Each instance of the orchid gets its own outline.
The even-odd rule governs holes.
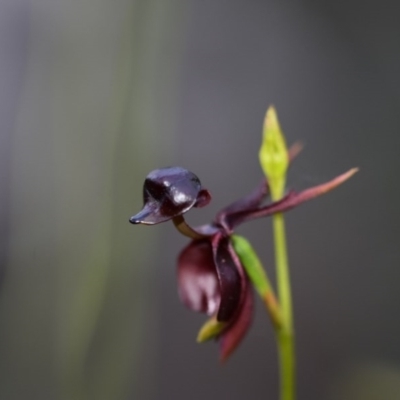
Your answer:
[[[207,205],[211,199],[210,193],[204,188],[196,175],[181,167],[169,167],[152,171],[145,179],[143,190],[144,209],[129,219],[132,224],[152,225],[172,220],[177,229],[193,240],[183,249],[178,258],[178,283],[180,300],[190,309],[212,317],[201,330],[198,338],[201,342],[211,338],[217,338],[220,344],[220,359],[225,361],[241,341],[251,324],[253,312],[253,295],[252,284],[257,288],[261,281],[253,278],[251,271],[252,266],[243,261],[247,253],[238,252],[235,246],[239,238],[234,233],[235,228],[245,222],[287,211],[301,204],[333,189],[345,181],[356,172],[355,168],[328,182],[300,192],[290,191],[280,200],[264,203],[270,192],[268,181],[264,178],[258,186],[247,196],[234,202],[219,212],[212,223],[195,228],[188,225],[182,216],[193,207],[201,207]],[[279,312],[276,298],[268,283],[268,291],[257,290],[264,298],[274,324],[279,324]],[[291,160],[299,152],[299,146],[294,146],[289,154]]]
[[[263,138],[259,154],[259,158],[265,177],[251,193],[222,209],[211,223],[197,227],[190,226],[184,219],[184,214],[194,207],[205,207],[211,200],[211,196],[195,174],[181,167],[168,167],[152,171],[145,179],[143,190],[143,209],[129,219],[132,224],[153,225],[171,220],[180,233],[190,238],[190,242],[179,255],[177,274],[180,300],[191,310],[204,313],[210,317],[198,332],[197,342],[203,342],[214,338],[220,343],[220,360],[225,361],[239,345],[251,325],[253,314],[253,288],[263,301],[274,329],[278,351],[280,374],[280,400],[295,400],[296,388],[296,371],[293,318],[288,255],[286,240],[284,213],[297,206],[332,190],[347,180],[359,170],[354,168],[327,182],[299,192],[293,190],[285,191],[287,170],[292,161],[303,147],[297,143],[288,150],[274,107],[270,107],[264,117]],[[235,229],[243,223],[268,216],[272,217],[277,287],[276,295],[265,269],[251,245],[245,238],[236,234]]]

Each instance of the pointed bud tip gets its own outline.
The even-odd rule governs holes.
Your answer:
[[[264,128],[267,129],[279,129],[279,123],[276,110],[274,106],[272,104],[267,110],[264,121]]]
[[[279,123],[277,114],[274,107],[272,106],[267,110],[264,122],[262,140],[261,146],[259,152],[259,160],[263,171],[269,183],[272,199],[277,200],[283,197],[287,169],[289,162],[289,155],[284,136]]]
[[[219,336],[225,328],[227,324],[224,322],[220,322],[215,319],[215,316],[207,321],[206,321],[199,331],[196,340],[198,344],[203,343]]]

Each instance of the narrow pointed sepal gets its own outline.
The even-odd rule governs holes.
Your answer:
[[[204,323],[204,324],[199,331],[199,332],[196,339],[198,343],[203,343],[207,341],[215,338],[219,336],[226,327],[228,323],[218,321],[214,316]]]
[[[298,205],[299,204],[305,201],[307,201],[324,194],[329,192],[342,184],[349,179],[356,173],[359,171],[359,168],[353,168],[348,171],[340,175],[328,182],[300,192],[296,199],[293,199],[292,202],[298,201]]]
[[[259,208],[252,211],[247,210],[244,212],[239,212],[229,216],[229,223],[232,228],[244,222],[263,217],[267,217],[277,213],[285,212],[305,202],[327,193],[336,188],[352,177],[360,169],[356,168],[353,168],[348,171],[338,176],[330,181],[305,190],[298,193],[292,191],[280,200]]]
[[[236,318],[222,333],[219,340],[220,350],[220,362],[225,362],[240,344],[251,325],[254,311],[254,302],[253,293],[249,284],[246,287],[244,299],[241,307]]]
[[[263,298],[267,292],[271,290],[271,286],[268,278],[265,271],[262,266],[260,261],[255,252],[249,241],[243,237],[238,235],[232,235],[231,240],[234,248],[253,286],[260,296]]]

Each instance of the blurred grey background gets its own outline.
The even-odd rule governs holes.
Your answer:
[[[128,217],[140,209],[142,181],[150,170],[167,165],[181,165],[195,172],[214,196],[210,207],[192,212],[187,219],[194,224],[207,223],[222,206],[249,191],[262,177],[257,158],[263,117],[268,104],[275,104],[289,144],[300,139],[306,146],[290,171],[289,187],[300,189],[322,182],[356,165],[362,171],[338,190],[286,214],[294,296],[298,362],[298,398],[310,400],[400,399],[400,296],[398,190],[394,179],[399,168],[400,122],[400,31],[398,4],[395,0],[330,2],[304,1],[287,3],[265,0],[232,1],[134,0],[4,0],[0,2],[0,249],[2,282],[0,292],[0,399],[119,400],[247,399],[278,398],[278,377],[274,338],[261,306],[257,311],[250,334],[225,366],[219,365],[216,344],[196,345],[195,336],[204,319],[187,311],[176,296],[175,258],[186,241],[167,224],[151,228],[129,226]],[[250,238],[273,276],[273,261],[270,220],[259,220],[239,230]]]

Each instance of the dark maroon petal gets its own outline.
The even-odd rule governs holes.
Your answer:
[[[212,246],[215,266],[219,281],[220,286],[221,300],[217,316],[218,321],[230,321],[237,311],[240,303],[243,289],[244,281],[245,280],[242,267],[238,258],[234,252],[230,244],[229,238],[218,232],[212,239]]]
[[[240,211],[230,214],[226,216],[226,223],[229,229],[233,229],[242,223],[253,219],[271,215],[277,212],[287,211],[286,205],[292,197],[296,196],[296,192],[290,192],[280,200],[276,202],[271,203],[263,207],[259,207],[257,208]]]
[[[220,349],[220,358],[221,362],[227,361],[226,360],[238,346],[247,332],[252,322],[254,305],[254,300],[251,286],[247,282],[243,301],[241,306],[234,321],[230,324],[227,327],[221,335],[219,339]]]
[[[285,212],[303,203],[326,193],[332,190],[347,180],[357,172],[358,168],[354,168],[326,183],[310,188],[298,193],[292,191],[281,200],[270,204],[264,207],[257,209],[234,214],[229,216],[230,218],[229,223],[231,227],[235,226],[241,223],[257,218],[270,216],[270,215],[281,212]]]
[[[197,240],[190,243],[181,253],[178,259],[178,290],[181,301],[189,308],[194,311],[202,312],[211,315],[217,312],[220,302],[220,294],[219,283],[214,263],[212,248],[209,240]]]
[[[217,214],[216,218],[216,222],[222,226],[227,228],[226,220],[229,215],[236,212],[254,208],[258,207],[265,197],[269,194],[269,189],[267,181],[264,178],[260,183],[249,195],[238,200],[223,209]]]

